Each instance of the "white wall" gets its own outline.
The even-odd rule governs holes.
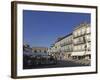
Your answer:
[[[11,8],[10,9],[11,5],[11,0],[0,0],[0,80],[14,80],[10,78],[11,58],[11,47],[10,49],[11,45],[11,10],[10,12]],[[39,78],[35,78],[33,79],[34,78],[27,79],[30,80],[41,80],[39,79],[44,80],[100,80],[100,70],[99,68],[99,73],[97,74],[80,75],[68,76],[53,77]],[[84,4],[89,5],[87,4],[96,5],[100,5],[100,1],[98,0],[23,0],[25,1],[29,1],[46,2],[57,3],[72,4]],[[99,40],[98,44],[100,44],[100,36],[99,38],[98,42]],[[100,30],[100,27],[98,27],[98,30]],[[99,66],[97,67],[100,67],[100,64],[98,64]],[[100,35],[100,32],[97,33]],[[99,55],[98,57],[100,57],[100,55],[100,54],[97,55]],[[100,58],[99,58],[98,62],[99,60],[100,62]],[[97,22],[100,22],[100,18],[99,21]],[[99,45],[98,49],[100,47]],[[100,17],[99,15],[98,18]],[[100,10],[100,8],[98,9]],[[99,12],[100,15],[100,11]],[[24,80],[23,78],[22,80]]]

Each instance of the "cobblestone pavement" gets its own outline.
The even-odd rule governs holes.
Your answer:
[[[59,60],[59,62],[58,60],[56,64],[47,64],[39,65],[35,65],[30,67],[30,66],[25,69],[30,69],[43,68],[50,68],[63,67],[73,67],[86,66],[90,66],[90,61],[88,60],[66,60],[68,61],[63,60]]]

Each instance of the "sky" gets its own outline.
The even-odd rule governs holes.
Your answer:
[[[88,23],[92,22],[91,21],[91,14],[87,13],[77,13],[73,12],[75,13],[65,12],[57,12],[43,11],[39,11],[27,10],[23,10],[23,42],[28,44],[33,47],[49,47],[58,39],[56,38],[62,37],[72,32],[75,27],[81,23],[87,22]]]

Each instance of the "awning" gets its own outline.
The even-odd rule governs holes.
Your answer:
[[[70,56],[81,56],[85,55],[85,52],[72,52],[72,55]]]
[[[91,51],[87,51],[85,55],[87,55],[91,54]]]

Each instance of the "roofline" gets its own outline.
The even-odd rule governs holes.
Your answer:
[[[49,48],[47,47],[31,47],[34,48]]]
[[[76,30],[80,28],[84,26],[82,25],[86,25],[89,24],[90,26],[90,23],[82,23],[78,25],[73,29]]]
[[[70,33],[66,35],[61,38],[60,40],[56,41],[57,42],[58,42],[71,35],[72,35],[74,34]]]

